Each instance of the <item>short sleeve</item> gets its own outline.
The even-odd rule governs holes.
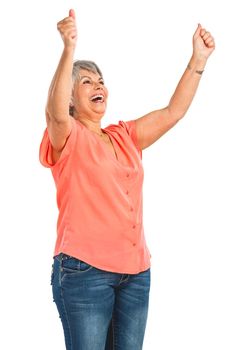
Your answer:
[[[76,139],[77,128],[75,122],[72,117],[72,127],[71,132],[68,138],[60,156],[57,162],[55,163],[52,162],[52,145],[50,141],[47,126],[46,128],[43,135],[39,150],[39,159],[41,164],[45,167],[49,168],[53,168],[71,153],[73,147]]]
[[[139,145],[137,136],[136,131],[136,120],[131,120],[129,121],[119,121],[119,125],[125,129],[128,134],[131,138],[136,147],[139,152],[139,153],[142,158],[142,151]]]

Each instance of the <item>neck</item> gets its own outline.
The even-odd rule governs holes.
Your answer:
[[[101,129],[101,121],[99,120],[93,120],[83,117],[79,117],[81,116],[74,118],[77,119],[90,130],[97,133],[97,134],[101,134],[103,133]]]

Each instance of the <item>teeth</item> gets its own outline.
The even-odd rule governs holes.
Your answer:
[[[96,94],[98,95],[95,95],[91,97],[91,101],[92,101],[98,98],[101,102],[102,100],[103,102],[104,96],[100,94]]]

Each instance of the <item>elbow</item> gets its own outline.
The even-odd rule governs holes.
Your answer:
[[[57,115],[53,108],[50,104],[47,104],[47,105],[45,109],[46,120],[49,121],[47,120],[52,121],[56,121],[58,119],[57,116]]]
[[[49,108],[46,106],[45,111],[46,119],[47,123],[53,120],[54,120],[56,119],[52,117],[52,114]]]
[[[167,108],[169,116],[169,119],[173,121],[175,123],[176,123],[184,117],[186,113],[186,110],[184,110],[173,108],[169,106]]]

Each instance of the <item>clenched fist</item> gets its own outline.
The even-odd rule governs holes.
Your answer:
[[[70,47],[71,48],[75,48],[77,39],[77,31],[75,17],[75,13],[73,9],[72,9],[70,10],[69,11],[69,16],[65,18],[57,23],[57,28],[61,35],[63,41],[66,48]]]
[[[193,52],[196,58],[197,57],[203,58],[207,59],[215,49],[215,44],[214,39],[210,32],[205,29],[199,24],[193,36]]]

